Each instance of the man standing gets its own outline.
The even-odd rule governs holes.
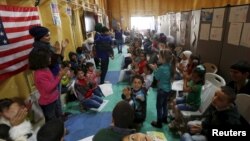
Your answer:
[[[118,51],[118,54],[122,53],[123,39],[123,29],[122,31],[121,27],[119,22],[117,25],[117,28],[115,30],[115,35],[116,43]]]
[[[106,74],[108,69],[109,62],[109,58],[110,56],[112,60],[114,56],[114,53],[112,47],[112,39],[109,33],[109,30],[106,26],[102,27],[102,34],[95,39],[96,56],[101,60],[101,78],[100,83],[103,84],[105,79]]]

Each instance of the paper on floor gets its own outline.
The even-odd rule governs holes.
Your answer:
[[[83,139],[77,141],[92,141],[92,140],[94,136],[94,135],[87,137]]]
[[[105,96],[105,97],[110,95],[113,94],[112,84],[108,83],[109,84],[103,84],[99,85],[99,86],[101,90]]]

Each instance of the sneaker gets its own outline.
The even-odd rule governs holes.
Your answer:
[[[152,126],[158,128],[162,128],[162,124],[155,121],[152,121],[151,124]]]

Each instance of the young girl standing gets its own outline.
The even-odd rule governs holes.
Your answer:
[[[151,66],[154,71],[154,76],[157,81],[158,81],[157,88],[157,99],[156,103],[157,113],[157,121],[155,121],[151,122],[151,125],[157,128],[162,128],[162,122],[167,122],[167,98],[170,94],[171,88],[171,79],[173,78],[174,74],[175,62],[175,58],[171,51],[168,49],[164,49],[159,51],[159,63],[162,64],[158,69],[156,65],[151,65]]]
[[[39,48],[35,50],[34,51],[33,49],[29,55],[29,65],[30,69],[35,71],[34,73],[34,77],[35,85],[40,95],[38,102],[42,109],[43,113],[45,117],[45,121],[47,122],[50,120],[57,118],[61,118],[62,115],[62,111],[60,105],[59,90],[57,89],[58,85],[59,84],[62,77],[67,73],[69,68],[67,67],[65,68],[60,70],[58,75],[57,76],[53,76],[52,72],[50,71],[49,66],[51,62],[51,53],[49,49],[45,48]]]

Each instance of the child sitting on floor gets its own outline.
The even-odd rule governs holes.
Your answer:
[[[87,72],[86,75],[87,80],[92,84],[92,89],[93,89],[95,94],[100,97],[104,96],[104,95],[101,90],[99,86],[98,87],[100,76],[100,72],[96,72],[95,67],[94,69],[94,64],[90,62],[87,62],[86,65]]]
[[[103,102],[103,100],[99,97],[95,95],[92,88],[91,83],[88,82],[85,77],[84,74],[83,70],[80,68],[78,68],[78,70],[76,72],[77,79],[73,87],[74,87],[75,92],[74,92],[76,96],[81,103],[84,107],[84,108],[88,109],[93,108],[99,108],[100,106]]]
[[[66,93],[67,91],[67,86],[70,82],[74,76],[73,72],[72,70],[68,70],[68,72],[64,75],[62,77],[60,82],[61,84],[61,94]],[[69,61],[63,61],[61,65],[61,68],[67,68],[65,67],[71,68],[71,65]]]
[[[138,125],[142,124],[145,121],[146,117],[146,104],[147,106],[146,97],[146,90],[142,87],[144,83],[144,80],[142,76],[140,75],[135,75],[132,80],[133,82],[132,87],[133,85],[133,88],[129,88],[129,87],[123,89],[122,99],[130,103],[129,104],[131,105],[135,112],[135,116],[134,123]]]

